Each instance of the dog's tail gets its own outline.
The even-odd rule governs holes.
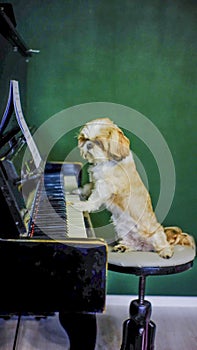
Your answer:
[[[164,231],[166,235],[168,241],[170,245],[181,245],[188,246],[194,248],[195,248],[195,241],[193,237],[190,234],[182,232],[181,228],[174,226],[170,227],[164,227]]]

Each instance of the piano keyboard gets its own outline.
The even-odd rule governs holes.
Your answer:
[[[32,213],[29,228],[29,236],[35,238],[43,234],[53,239],[60,240],[68,238],[87,238],[87,233],[84,220],[84,214],[71,206],[71,204],[80,201],[80,198],[78,194],[71,194],[71,191],[78,188],[77,181],[75,176],[64,175],[58,172],[56,173],[46,173],[38,185],[35,198],[32,209]]]
[[[86,228],[85,227],[84,216],[82,212],[80,212],[71,206],[71,203],[75,203],[81,200],[78,194],[70,194],[73,190],[78,188],[78,185],[75,176],[64,176],[64,188],[66,195],[66,199],[67,207],[66,205],[67,219],[67,233],[69,237],[76,238],[81,237],[87,238]]]

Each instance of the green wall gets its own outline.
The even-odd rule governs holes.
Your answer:
[[[176,190],[173,202],[164,224],[175,224],[196,236],[196,133],[197,129],[196,114],[196,32],[197,28],[196,21],[197,4],[195,0],[149,0],[145,1],[131,0],[83,0],[58,0],[54,1],[24,0],[12,1],[18,24],[17,28],[30,47],[41,50],[39,54],[34,56],[28,64],[27,119],[29,124],[38,127],[56,113],[68,107],[91,102],[111,102],[131,107],[149,118],[162,133],[172,153],[176,171]],[[179,275],[149,278],[147,289],[149,294],[182,295],[197,295],[196,264],[193,269]],[[141,141],[131,133],[132,148],[144,166],[147,173],[153,202],[156,203],[159,190],[159,175],[151,155]],[[137,277],[108,272],[108,293],[121,294],[136,293]],[[64,159],[69,146],[76,147],[76,139],[72,133],[67,138],[60,140],[50,155],[51,159]],[[120,123],[124,123],[125,115],[119,115]],[[48,130],[51,136],[55,130]],[[70,126],[67,119],[68,131]]]

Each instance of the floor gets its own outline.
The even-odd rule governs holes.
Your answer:
[[[192,307],[167,307],[159,306],[153,307],[152,320],[157,324],[156,341],[156,350],[183,350],[188,349],[193,350],[197,350],[197,304]],[[69,350],[69,341],[65,332],[61,327],[58,320],[58,315],[56,315],[38,321],[33,317],[22,317],[16,349],[21,350]],[[114,305],[107,305],[105,314],[97,314],[98,333],[97,338],[96,350],[119,350],[121,342],[122,323],[128,316],[128,305]],[[17,322],[17,318],[13,317],[8,320],[0,319],[0,350],[12,350]]]

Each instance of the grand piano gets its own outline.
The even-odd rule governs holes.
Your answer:
[[[71,349],[94,349],[96,334],[96,325],[95,314],[103,311],[105,307],[107,256],[107,246],[105,241],[96,237],[88,214],[78,212],[72,207],[71,202],[82,200],[73,190],[80,186],[81,176],[81,163],[46,162],[42,159],[36,146],[37,159],[34,155],[20,124],[15,98],[17,91],[20,104],[20,96],[19,91],[20,81],[12,79],[16,76],[12,73],[9,77],[10,89],[4,111],[0,117],[0,225],[0,272],[1,292],[0,315],[18,315],[18,323],[22,314],[44,315],[46,316],[58,311],[60,322],[70,337]],[[11,22],[6,9],[1,7],[1,15],[0,20],[5,26],[5,19],[16,35],[16,30]],[[7,82],[5,78],[4,90],[8,91]],[[27,158],[24,162],[24,154],[28,154]],[[9,39],[3,31],[4,38]],[[31,137],[31,129],[28,133]]]

